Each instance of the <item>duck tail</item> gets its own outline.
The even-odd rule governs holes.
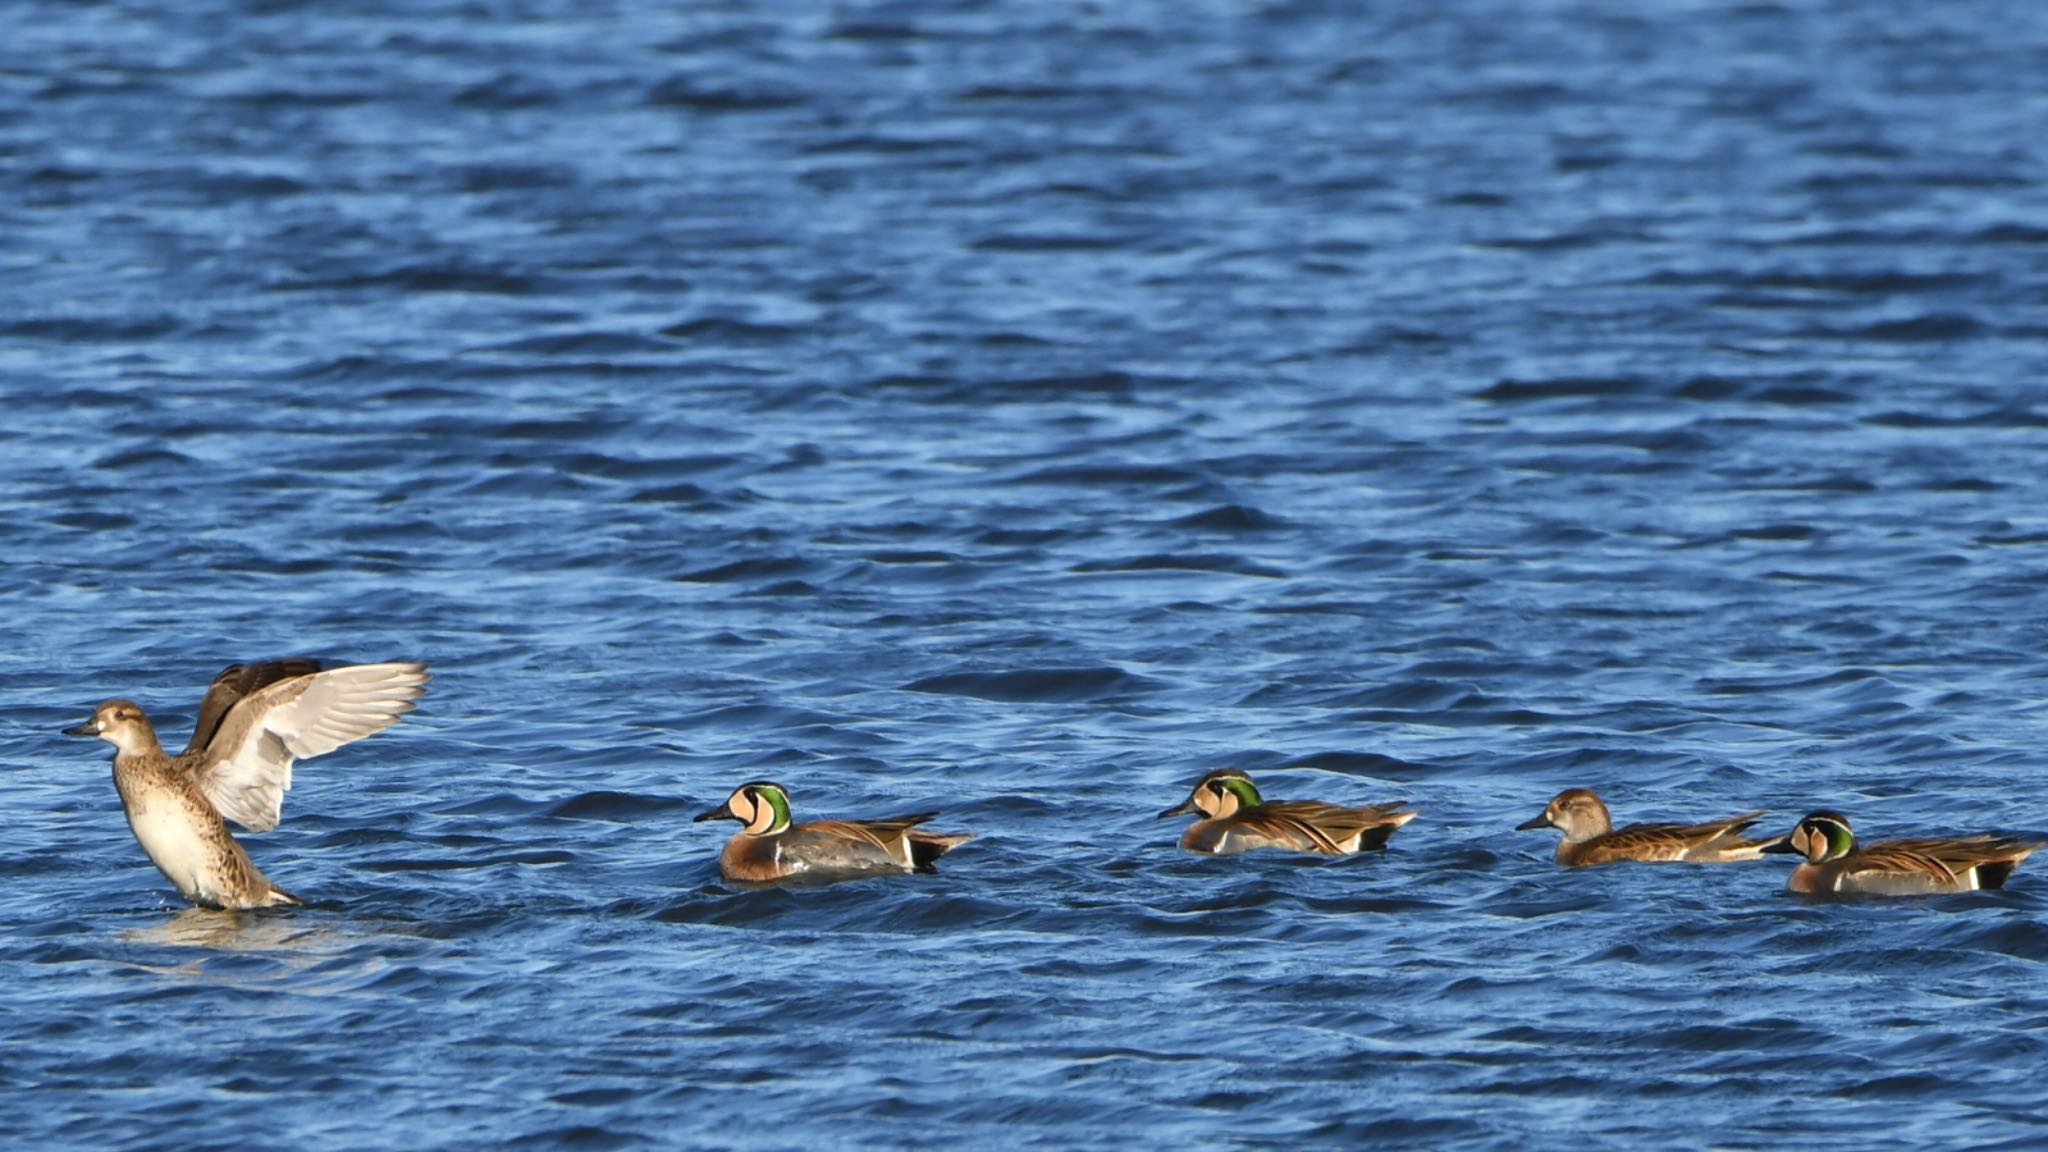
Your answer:
[[[1977,886],[1981,889],[2001,889],[2018,865],[2042,845],[2037,842],[2009,841],[1999,846],[2006,851],[2000,858],[1979,863],[1976,867]]]
[[[914,869],[921,871],[931,871],[937,859],[960,844],[974,838],[972,833],[947,834],[917,830],[909,833],[907,837]]]
[[[1719,830],[1703,847],[1722,853],[1726,859],[1752,859],[1760,857],[1764,849],[1789,839],[1790,833],[1758,837],[1744,834],[1768,813],[1762,811],[1742,813],[1721,823]]]

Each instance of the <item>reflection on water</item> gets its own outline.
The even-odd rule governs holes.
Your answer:
[[[118,933],[127,964],[180,983],[287,991],[297,997],[358,992],[391,965],[378,946],[374,926],[284,910],[230,912],[192,908],[177,912],[159,923],[125,928]]]
[[[121,940],[145,945],[241,952],[306,954],[334,951],[346,946],[347,934],[339,922],[308,923],[286,910],[222,911],[189,907],[175,913],[159,924],[121,929]]]

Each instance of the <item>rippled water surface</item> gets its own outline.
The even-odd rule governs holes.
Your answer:
[[[1782,864],[1561,871],[1550,834],[1509,831],[1567,785],[1601,789],[1623,820],[1839,807],[1867,833],[2048,832],[2040,783],[2048,629],[2048,7],[2017,3],[954,4],[628,5],[427,1],[402,4],[10,4],[0,25],[0,580],[11,622],[0,663],[10,833],[0,845],[1,1135],[26,1147],[1271,1147],[2038,1147],[2048,1140],[2048,867],[2032,862],[2003,893],[1830,907],[1787,897]],[[316,907],[243,917],[187,910],[126,832],[102,746],[57,735],[107,695],[138,698],[180,743],[206,680],[232,659],[431,660],[432,692],[403,725],[299,768],[281,828],[245,839],[264,870]],[[803,817],[944,809],[936,826],[979,833],[931,875],[778,891],[736,891],[714,867],[729,826],[690,822],[749,778],[782,781]],[[1222,765],[1251,770],[1273,795],[1413,803],[1424,815],[1368,858],[1189,857],[1156,813]]]

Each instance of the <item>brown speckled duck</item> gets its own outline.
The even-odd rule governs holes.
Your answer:
[[[1521,831],[1553,826],[1565,833],[1556,850],[1557,863],[1570,867],[1596,865],[1620,861],[1716,863],[1754,859],[1774,840],[1749,839],[1741,834],[1766,813],[1756,810],[1701,824],[1656,823],[1636,824],[1613,830],[1609,812],[1598,796],[1590,789],[1574,788],[1557,794],[1540,815],[1517,826]]]
[[[424,664],[407,662],[349,666],[322,671],[314,661],[293,659],[230,666],[215,679],[204,698],[193,737],[181,755],[167,755],[142,708],[121,698],[101,703],[87,722],[66,730],[66,734],[97,737],[114,745],[113,775],[131,830],[151,860],[189,902],[214,909],[245,909],[302,902],[264,877],[227,829],[228,820],[255,832],[276,826],[295,759],[318,756],[386,728],[412,707],[428,679]]]

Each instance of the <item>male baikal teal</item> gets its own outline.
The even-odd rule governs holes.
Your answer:
[[[1265,801],[1248,774],[1235,768],[1209,772],[1196,783],[1186,801],[1159,814],[1161,819],[1194,812],[1201,817],[1184,832],[1179,845],[1189,851],[1207,854],[1231,854],[1258,849],[1273,848],[1329,855],[1342,855],[1383,848],[1393,833],[1419,814],[1397,802],[1353,808],[1314,800]]]
[[[877,820],[824,820],[793,824],[787,789],[770,781],[755,781],[739,786],[724,804],[696,817],[697,822],[730,818],[744,825],[721,852],[720,869],[726,880],[749,885],[800,879],[819,881],[855,878],[879,873],[932,871],[935,859],[973,837],[969,834],[931,832],[918,827],[938,814],[929,812]]]
[[[1788,891],[1816,896],[1873,896],[1922,895],[2002,888],[2007,878],[2041,843],[1988,834],[1951,838],[1905,838],[1859,846],[1847,817],[1831,811],[1817,811],[1806,816],[1787,838],[1764,849],[1767,853],[1800,855],[1804,858],[1787,880]]]

